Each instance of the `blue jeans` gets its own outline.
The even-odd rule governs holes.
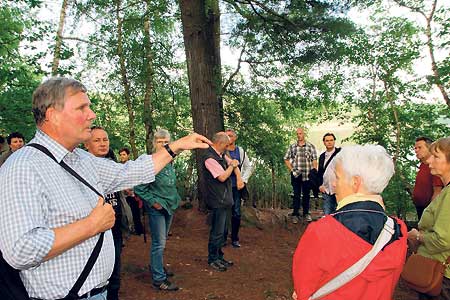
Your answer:
[[[165,209],[158,210],[145,204],[149,219],[149,225],[151,233],[151,239],[152,239],[150,255],[151,265],[152,278],[154,283],[160,283],[166,280],[167,276],[164,270],[163,255],[169,230],[172,222],[173,216],[169,214]]]
[[[107,298],[107,291],[103,291],[105,292],[89,297],[82,299],[85,300],[83,299],[89,300],[106,300]]]
[[[335,212],[337,205],[336,198],[335,194],[331,195],[326,193],[322,193],[323,203],[323,210],[325,215],[328,215]]]
[[[209,238],[208,245],[208,263],[211,263],[219,259],[223,258],[222,246],[224,239],[224,232],[227,214],[227,208],[215,208],[210,212],[211,216],[211,225]]]

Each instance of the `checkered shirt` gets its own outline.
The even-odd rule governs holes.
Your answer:
[[[98,202],[98,197],[94,192],[71,175],[45,154],[33,147],[25,147],[13,153],[0,169],[0,188],[2,195],[0,199],[0,248],[6,261],[15,268],[21,270],[20,275],[31,298],[54,299],[65,297],[74,284],[85,265],[100,235],[92,237],[67,251],[47,261],[43,260],[52,247],[55,237],[53,228],[61,227],[87,217]],[[135,185],[154,181],[155,176],[152,156],[144,155],[136,160],[121,164],[102,158],[98,158],[79,148],[70,152],[41,131],[39,129],[31,143],[38,143],[48,148],[58,161],[63,160],[80,175],[101,193],[105,194],[130,188]],[[79,295],[106,284],[113,270],[115,253],[111,230],[107,230],[105,236],[103,246],[99,256],[87,279],[80,290]]]
[[[292,165],[293,169],[294,176],[302,175],[302,180],[307,180],[310,171],[313,167],[313,161],[317,159],[317,152],[315,146],[309,142],[305,142],[305,145],[301,146],[296,143],[290,145],[284,157],[285,160],[289,160]]]

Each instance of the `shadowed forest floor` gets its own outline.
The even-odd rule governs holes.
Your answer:
[[[174,272],[175,276],[170,279],[182,289],[176,292],[165,292],[154,290],[151,284],[151,276],[148,270],[149,258],[150,238],[147,234],[147,244],[141,236],[131,236],[123,249],[122,258],[122,281],[120,293],[120,299],[125,300],[219,300],[225,299],[242,300],[284,300],[291,299],[292,290],[291,269],[292,256],[299,239],[307,224],[301,222],[294,225],[284,219],[288,211],[273,213],[273,209],[257,211],[251,208],[246,208],[246,214],[257,216],[260,221],[256,224],[241,227],[240,237],[242,248],[232,248],[230,244],[224,248],[225,258],[235,261],[235,265],[225,272],[221,273],[211,271],[207,264],[207,253],[208,227],[205,222],[206,216],[194,208],[188,210],[180,209],[176,212],[172,229],[172,234],[167,242],[165,254],[165,262],[168,268]],[[395,300],[417,299],[417,295],[400,282],[394,296]],[[319,218],[320,212],[315,210],[312,217]]]

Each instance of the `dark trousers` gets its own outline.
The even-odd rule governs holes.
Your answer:
[[[224,238],[224,232],[226,220],[227,212],[227,208],[216,208],[211,210],[210,215],[211,213],[211,225],[209,238],[208,245],[208,263],[211,263],[219,259],[223,258],[223,254],[222,249]]]
[[[311,188],[310,185],[309,180],[302,180],[302,176],[301,173],[298,177],[294,177],[291,172],[291,186],[292,184],[294,194],[293,199],[293,216],[299,216],[300,200],[301,195],[302,197],[302,201],[303,215],[309,214],[310,198],[310,192]]]
[[[240,190],[237,189],[237,187],[232,187],[233,201],[233,205],[231,208],[231,214],[227,212],[227,220],[225,225],[224,236],[224,240],[225,244],[228,236],[229,223],[231,226],[231,240],[234,241],[239,241],[239,235],[238,237],[240,227],[241,219],[241,194]],[[231,216],[231,225],[229,221],[229,220],[230,214]]]
[[[115,259],[113,271],[109,280],[107,287],[107,300],[118,300],[118,294],[120,287],[120,277],[121,259],[122,243],[123,245],[122,233],[120,227],[120,222],[116,222],[112,229],[113,238],[115,250]]]
[[[419,299],[422,300],[450,300],[450,279],[446,277],[443,278],[442,290],[440,294],[441,295],[435,296],[437,297],[432,297],[425,294],[419,293]]]
[[[135,233],[139,235],[144,233],[142,221],[141,223],[141,215],[140,213],[141,211],[139,207],[139,203],[136,201],[134,197],[126,197],[127,202],[129,205],[131,209],[133,220]]]
[[[423,207],[419,206],[415,206],[418,218],[418,221],[420,221],[422,215],[424,210],[426,207],[427,206]]]

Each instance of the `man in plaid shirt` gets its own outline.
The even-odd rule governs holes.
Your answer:
[[[315,146],[305,140],[304,128],[297,128],[297,143],[290,145],[284,157],[284,160],[287,167],[291,174],[291,182],[294,194],[293,201],[292,223],[297,224],[299,219],[300,197],[302,193],[302,199],[303,217],[308,222],[313,221],[309,212],[310,193],[311,187],[308,178],[310,172],[313,168],[317,170],[318,166],[317,157],[317,152]]]
[[[113,269],[115,256],[112,235],[110,229],[115,221],[115,212],[110,204],[104,204],[104,200],[71,175],[48,156],[33,147],[24,147],[12,154],[0,169],[0,190],[4,192],[0,200],[0,249],[6,262],[16,269],[20,270],[20,276],[31,299],[51,300],[64,298],[72,287],[85,265],[98,239],[101,232],[105,232],[103,244],[99,255],[87,278],[78,293],[78,299],[91,300],[106,299],[105,285]],[[76,147],[91,137],[91,125],[96,116],[91,109],[86,87],[74,79],[54,77],[42,83],[33,94],[33,111],[37,128],[36,134],[32,142],[46,147],[58,162],[63,161],[101,193],[105,195],[141,184],[154,181],[157,173],[173,160],[176,155],[184,150],[209,147],[210,141],[204,137],[195,133],[173,142],[163,150],[150,155],[142,155],[136,160],[121,164],[102,158],[96,157]]]

